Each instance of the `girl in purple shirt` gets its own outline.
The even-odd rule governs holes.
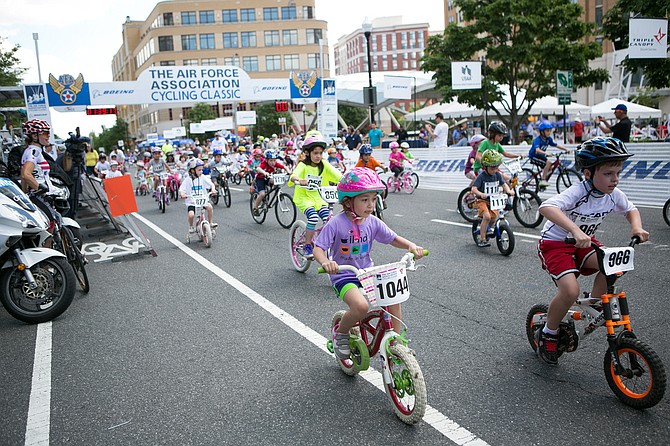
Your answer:
[[[349,330],[368,313],[368,303],[360,290],[361,285],[354,273],[345,271],[338,272],[339,265],[351,265],[360,269],[374,266],[370,254],[373,240],[413,252],[417,258],[423,257],[423,248],[398,235],[383,222],[371,214],[374,208],[377,194],[382,192],[385,188],[378,175],[369,169],[357,167],[346,173],[338,182],[338,197],[344,211],[330,219],[324,226],[315,242],[314,257],[330,276],[331,282],[338,296],[350,307],[332,333],[334,352],[339,359],[348,359],[350,354],[349,343]],[[393,305],[387,309],[394,317],[393,321],[394,329],[399,333],[401,329],[401,305]],[[327,258],[326,252],[330,249],[332,259]]]

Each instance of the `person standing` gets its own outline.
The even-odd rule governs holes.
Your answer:
[[[598,116],[595,121],[596,125],[605,133],[612,133],[613,137],[618,139],[623,142],[629,142],[632,123],[627,114],[627,106],[624,104],[618,104],[614,109],[613,107],[615,118],[619,120],[619,122],[613,125],[609,124],[602,116]]]
[[[448,147],[449,130],[449,126],[444,120],[443,114],[439,112],[435,114],[435,119],[437,123],[434,129],[428,122],[425,126],[426,129],[429,133],[434,139],[433,143],[433,147],[438,148],[444,148]]]
[[[377,128],[377,125],[375,121],[371,121],[370,128],[368,134],[369,142],[373,149],[380,149],[382,140],[383,134],[381,130]]]
[[[408,133],[404,126],[400,126],[398,130],[395,132],[397,140],[399,144],[409,139]]]
[[[349,131],[345,139],[345,142],[349,150],[358,150],[362,144],[362,140],[359,131],[354,129],[353,127],[349,127]]]
[[[575,143],[581,143],[582,141],[584,129],[584,125],[580,118],[576,117],[574,120],[573,130],[575,139]]]
[[[86,143],[85,163],[86,169],[86,173],[89,175],[94,175],[94,168],[97,163],[99,156],[98,152],[88,143]]]

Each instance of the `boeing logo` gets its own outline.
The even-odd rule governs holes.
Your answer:
[[[256,94],[260,92],[269,91],[283,91],[288,89],[288,86],[264,86],[260,87],[258,86],[254,86],[253,89],[253,93]]]

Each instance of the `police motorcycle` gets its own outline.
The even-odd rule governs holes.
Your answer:
[[[41,247],[51,235],[47,230],[50,224],[49,220],[10,179],[0,176],[0,302],[13,317],[28,323],[39,323],[51,320],[63,313],[70,305],[74,297],[76,282],[75,274],[65,255],[53,249]]]

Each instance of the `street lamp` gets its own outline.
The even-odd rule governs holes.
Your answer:
[[[35,42],[35,49],[37,61],[38,74],[38,78],[41,85],[42,82],[41,69],[40,64],[39,51],[38,46],[38,42],[39,38],[38,33],[33,33],[33,39]]]
[[[306,116],[305,118],[306,107],[307,106],[303,105],[301,111],[302,109],[303,121],[303,132],[306,132]]]
[[[373,88],[372,79],[372,71],[371,48],[371,44],[370,40],[372,29],[372,23],[369,22],[367,18],[366,18],[362,25],[362,28],[366,39],[367,45],[367,54],[368,76],[369,84],[367,96],[367,99],[369,103],[370,113],[370,123],[374,121],[375,105],[375,96]]]
[[[183,127],[183,113],[180,113],[179,115],[180,123],[180,127]]]

